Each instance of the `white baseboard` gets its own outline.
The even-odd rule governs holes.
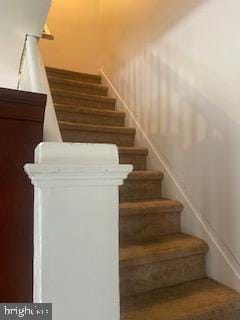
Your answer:
[[[209,253],[207,256],[207,275],[212,278],[226,285],[231,287],[240,292],[240,265],[234,257],[229,249],[223,242],[220,237],[204,216],[195,208],[191,200],[187,195],[179,180],[162,154],[159,153],[135,117],[130,108],[121,97],[109,78],[101,68],[100,73],[102,77],[103,84],[106,84],[109,88],[109,95],[112,97],[117,99],[117,109],[125,111],[127,115],[127,124],[135,127],[137,131],[136,138],[136,144],[148,148],[149,152],[149,157],[148,164],[149,168],[154,169],[162,170],[165,176],[164,183],[164,190],[165,196],[177,199],[182,202],[185,208],[182,214],[182,231],[196,236],[206,241],[209,246]]]

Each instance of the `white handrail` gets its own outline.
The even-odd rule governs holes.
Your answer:
[[[58,123],[54,106],[49,85],[45,69],[40,52],[38,43],[39,39],[34,36],[27,36],[21,65],[19,85],[19,89],[32,92],[41,93],[47,94],[47,102],[45,114],[44,127],[44,141],[61,142],[62,140]]]
[[[50,31],[47,25],[45,23],[44,29],[42,34],[42,38],[45,39],[50,40],[54,40],[54,36],[53,35]]]

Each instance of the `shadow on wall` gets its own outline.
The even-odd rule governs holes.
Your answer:
[[[239,178],[240,174],[240,126],[229,118],[224,111],[207,98],[201,90],[201,83],[191,74],[187,72],[172,60],[171,51],[175,54],[177,49],[161,49],[161,55],[153,48],[147,47],[141,55],[137,56],[128,64],[121,68],[118,75],[115,79],[115,84],[124,100],[130,107],[135,117],[159,153],[163,155],[177,177],[189,198],[195,207],[213,227],[227,248],[231,248],[232,254],[240,260],[239,242],[237,237],[240,220],[239,214],[240,204],[238,197],[240,186]],[[185,57],[188,61],[191,57]]]

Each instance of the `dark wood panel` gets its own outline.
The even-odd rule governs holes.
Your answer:
[[[42,95],[28,93],[12,90],[0,89],[0,244],[0,302],[32,302],[33,274],[33,188],[23,169],[24,163],[30,163],[34,161],[34,150],[37,144],[42,141],[44,112],[46,101],[46,96]]]
[[[43,118],[44,110],[42,106],[46,104],[46,96],[42,94],[33,93],[13,90],[9,89],[0,88],[0,118],[6,118],[23,120],[27,120],[41,122]]]

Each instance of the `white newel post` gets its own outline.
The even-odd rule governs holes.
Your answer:
[[[120,316],[119,306],[118,235],[119,229],[118,225],[119,207],[118,187],[132,170],[132,165],[119,165],[118,152],[117,147],[113,145],[95,144],[47,143],[42,143],[36,148],[35,164],[26,164],[25,169],[35,187],[34,266],[34,302],[53,302],[53,320],[119,320]]]

